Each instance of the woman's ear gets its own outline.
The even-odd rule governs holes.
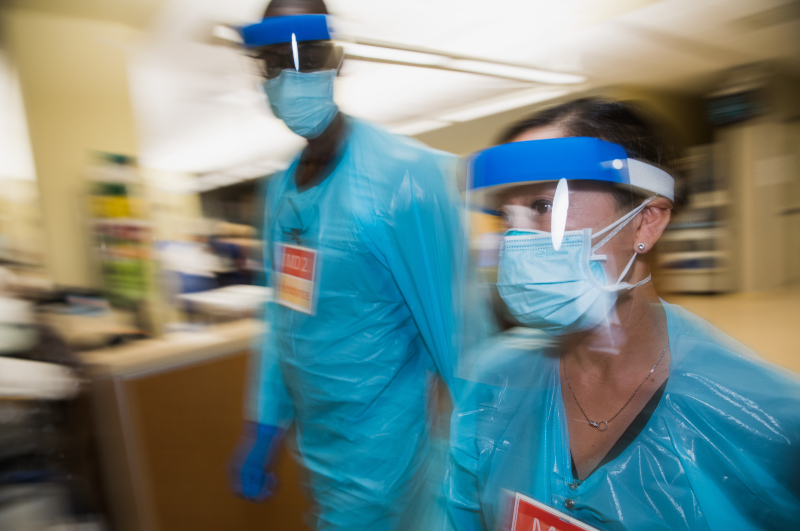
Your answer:
[[[641,222],[637,229],[634,245],[635,252],[642,254],[650,251],[661,236],[669,223],[671,217],[672,203],[665,198],[657,197],[644,208],[641,213]]]

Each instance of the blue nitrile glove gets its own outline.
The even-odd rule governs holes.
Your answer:
[[[285,430],[275,426],[245,422],[243,436],[231,461],[231,481],[233,491],[238,495],[250,501],[261,501],[271,496],[274,492],[277,482],[271,467],[279,449]]]

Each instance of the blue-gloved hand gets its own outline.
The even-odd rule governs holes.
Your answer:
[[[238,495],[250,501],[261,501],[271,496],[274,492],[277,482],[271,467],[281,443],[285,430],[275,426],[258,424],[253,422],[245,422],[243,436],[231,461],[231,482],[233,491]]]

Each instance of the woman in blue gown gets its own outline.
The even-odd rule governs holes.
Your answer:
[[[556,517],[553,529],[664,530],[797,529],[800,525],[800,384],[796,376],[765,361],[700,318],[660,299],[650,279],[649,254],[668,224],[675,203],[673,179],[668,171],[669,153],[657,132],[627,105],[586,98],[548,109],[511,129],[504,144],[480,153],[471,160],[471,203],[502,209],[506,227],[496,286],[511,315],[522,325],[497,337],[482,348],[464,380],[451,425],[451,461],[447,487],[450,521],[455,529],[548,529],[547,518]]]

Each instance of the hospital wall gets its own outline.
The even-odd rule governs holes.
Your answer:
[[[791,283],[800,283],[800,121],[794,120],[790,125],[790,144],[789,148],[794,155],[793,163],[794,180],[789,190],[788,204],[784,212],[786,228],[786,249],[784,262],[787,270],[787,281]]]
[[[5,9],[0,12],[1,47],[7,51],[21,85],[27,129],[36,173],[32,181],[6,183],[0,198],[9,221],[3,222],[3,233],[27,244],[26,248],[43,264],[56,285],[78,287],[98,287],[99,279],[91,257],[92,244],[88,227],[87,172],[96,151],[137,156],[137,130],[129,92],[128,52],[143,35],[142,27],[148,16],[132,16],[130,4],[120,4],[99,12],[97,3],[77,3],[61,7],[49,2],[10,2],[11,7],[24,3],[25,9]],[[201,216],[198,194],[192,193],[193,175],[140,168],[148,215],[155,240],[175,240],[186,232],[188,221]],[[152,2],[143,2],[137,9],[146,11]]]
[[[701,96],[645,87],[621,85],[600,88],[582,92],[575,92],[563,97],[542,103],[531,105],[449,126],[429,132],[416,135],[417,139],[435,148],[459,154],[467,154],[494,145],[500,135],[508,126],[540,109],[581,97],[597,96],[614,100],[625,100],[634,102],[665,125],[683,145],[692,145],[706,143],[712,140],[713,132],[705,120],[704,102]]]
[[[3,11],[2,27],[5,42],[19,73],[36,171],[46,243],[46,266],[54,282],[61,285],[90,287],[97,284],[89,259],[85,212],[85,172],[90,151],[99,151],[136,155],[136,130],[129,98],[125,48],[141,34],[138,30],[118,23],[21,9]]]
[[[12,179],[4,179],[0,185],[0,235],[2,235],[2,258],[15,258],[28,263],[41,263],[45,249],[44,233],[37,186],[35,181]]]

